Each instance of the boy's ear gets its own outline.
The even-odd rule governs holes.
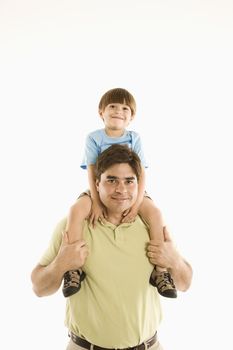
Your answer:
[[[99,109],[99,110],[98,113],[99,111],[99,115],[103,120],[103,111]]]

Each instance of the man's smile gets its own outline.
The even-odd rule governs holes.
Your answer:
[[[128,197],[123,197],[113,196],[111,197],[113,200],[120,201],[125,201],[131,199]]]

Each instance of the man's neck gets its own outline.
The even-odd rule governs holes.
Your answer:
[[[121,221],[123,216],[121,215],[124,213],[108,213],[107,221],[117,226],[121,224]]]

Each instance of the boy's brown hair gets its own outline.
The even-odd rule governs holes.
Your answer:
[[[119,103],[124,104],[130,107],[132,114],[132,116],[134,116],[136,112],[136,102],[134,98],[131,93],[124,89],[120,88],[115,88],[106,92],[101,98],[99,104],[99,111],[104,111],[105,107],[109,104],[114,103]]]
[[[95,171],[96,179],[100,181],[101,174],[105,172],[108,168],[116,164],[125,163],[129,165],[131,167],[135,174],[137,178],[138,181],[141,175],[142,168],[140,159],[137,154],[126,145],[114,144],[101,153],[98,157],[96,163],[95,167]]]

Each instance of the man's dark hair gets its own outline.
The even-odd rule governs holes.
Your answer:
[[[101,153],[98,157],[96,162],[95,171],[96,179],[100,181],[101,174],[105,172],[108,168],[116,164],[125,163],[129,164],[130,168],[131,167],[135,174],[137,178],[137,180],[139,180],[141,173],[142,170],[141,163],[140,159],[137,154],[133,151],[126,145],[114,144]]]

